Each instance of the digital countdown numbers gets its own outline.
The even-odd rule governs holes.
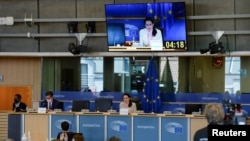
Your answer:
[[[166,41],[164,44],[165,50],[178,50],[183,51],[187,50],[187,46],[185,41]]]

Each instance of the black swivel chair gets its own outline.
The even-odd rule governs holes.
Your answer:
[[[88,100],[74,100],[72,104],[72,112],[79,112],[83,109],[90,109],[90,101]]]
[[[135,103],[136,105],[137,110],[143,110],[142,105],[140,98],[131,98],[131,101]]]
[[[113,102],[111,98],[96,98],[95,101],[95,110],[101,112],[106,112],[111,109],[112,105],[112,101]]]
[[[185,114],[192,114],[194,112],[200,112],[198,111],[202,112],[204,106],[201,104],[185,104]]]

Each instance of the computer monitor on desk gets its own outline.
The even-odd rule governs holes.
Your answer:
[[[203,110],[203,106],[204,108],[203,104],[185,104],[185,114],[192,114],[194,112],[202,112]]]

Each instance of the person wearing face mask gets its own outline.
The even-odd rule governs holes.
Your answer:
[[[59,101],[53,98],[53,92],[51,91],[47,91],[45,95],[46,95],[46,100],[42,101],[40,105],[40,107],[42,107],[46,108],[48,112],[50,111],[54,111],[54,109],[60,109],[62,108],[59,103]]]
[[[15,94],[13,106],[12,110],[13,108],[13,111],[20,112],[26,112],[26,109],[27,105],[25,103],[21,102],[21,95],[19,94]]]

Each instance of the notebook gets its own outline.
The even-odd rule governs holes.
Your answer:
[[[150,40],[150,42],[151,50],[155,51],[159,51],[163,50],[163,44],[162,40]]]

